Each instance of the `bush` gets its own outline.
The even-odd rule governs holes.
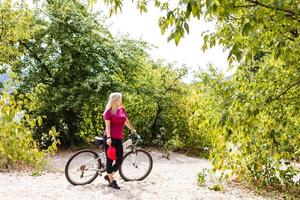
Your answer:
[[[30,167],[39,171],[46,165],[45,158],[46,153],[54,153],[56,149],[56,145],[60,142],[55,139],[58,133],[53,129],[49,131],[49,137],[45,138],[46,140],[50,140],[52,143],[48,149],[41,151],[37,142],[33,139],[31,130],[42,123],[42,118],[32,119],[26,114],[21,111],[21,106],[28,101],[24,100],[20,100],[16,101],[13,97],[6,92],[3,92],[0,101],[0,169],[1,170],[12,168],[15,169],[19,169],[23,167]]]
[[[197,173],[197,184],[200,186],[204,185],[206,181],[207,175],[207,171],[208,170],[204,169],[203,170]]]
[[[175,135],[174,137],[167,141],[167,143],[165,145],[166,149],[174,151],[179,150],[180,150],[184,149],[185,145],[182,139],[179,135]]]

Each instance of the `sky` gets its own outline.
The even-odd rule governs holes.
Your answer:
[[[201,33],[206,30],[214,30],[214,25],[212,22],[208,23],[201,20],[192,19],[190,23],[190,33],[181,40],[178,46],[176,46],[174,41],[167,42],[167,34],[162,35],[158,23],[159,16],[163,16],[159,9],[155,8],[154,6],[150,6],[147,13],[140,14],[134,3],[124,0],[123,5],[122,12],[107,19],[110,26],[110,30],[114,35],[123,34],[129,34],[132,39],[141,39],[154,45],[158,48],[154,48],[149,52],[153,59],[163,59],[167,62],[175,62],[179,65],[186,64],[190,71],[190,76],[186,79],[190,80],[192,77],[192,70],[206,69],[209,63],[211,64],[227,75],[233,74],[227,71],[227,61],[228,51],[224,51],[223,46],[217,46],[204,52],[201,50],[202,42]],[[108,8],[100,0],[95,7],[96,10],[104,11],[104,15],[108,15]]]

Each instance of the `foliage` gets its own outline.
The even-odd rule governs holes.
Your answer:
[[[210,190],[219,191],[225,191],[225,190],[224,186],[223,186],[219,184],[215,184],[215,185],[209,187]]]
[[[190,133],[190,136],[187,144],[191,146],[196,146],[200,148],[206,148],[211,149],[215,140],[217,136],[214,132],[219,132],[218,127],[214,123],[223,115],[224,107],[228,106],[228,100],[230,93],[231,89],[229,83],[224,81],[224,75],[218,72],[210,65],[208,72],[203,71],[195,75],[198,77],[199,81],[194,82],[190,87],[190,97],[188,101],[188,107],[192,112],[188,120]]]
[[[33,167],[36,171],[42,170],[46,163],[45,155],[49,153],[55,153],[56,149],[56,145],[60,143],[56,138],[58,133],[53,129],[49,131],[48,136],[50,136],[49,140],[52,144],[45,150],[41,151],[39,145],[32,137],[32,130],[37,126],[41,125],[43,119],[39,118],[34,119],[30,117],[27,113],[22,112],[21,108],[24,103],[28,103],[21,95],[17,100],[11,95],[4,91],[1,96],[0,103],[0,127],[1,125],[0,134],[0,169],[2,170],[10,168],[18,168],[22,167],[27,166]]]
[[[203,170],[197,173],[197,184],[200,186],[204,185],[206,181],[207,175],[207,171],[208,170],[204,169]]]
[[[19,45],[18,40],[28,39],[35,30],[32,27],[33,18],[32,13],[26,6],[23,2],[18,2],[12,3],[14,2],[9,0],[5,0],[1,1],[0,8],[0,74],[6,73],[9,67],[7,64],[10,63],[16,63],[17,61],[14,57],[19,57],[20,58],[23,54],[23,52],[18,50],[17,46]],[[0,88],[3,87],[3,83],[0,83]]]
[[[187,146],[186,145],[184,142],[183,138],[182,138],[177,134],[175,135],[170,139],[166,142],[165,147],[166,149],[174,151],[183,149]]]
[[[225,81],[212,75],[208,84],[200,78],[199,82],[209,91],[202,91],[200,96],[207,95],[210,100],[198,99],[198,108],[195,113],[200,112],[200,116],[194,116],[192,120],[196,120],[192,127],[196,128],[207,127],[211,134],[213,147],[211,156],[215,169],[232,169],[236,173],[247,179],[254,181],[256,185],[269,185],[279,187],[285,186],[270,175],[279,172],[275,166],[283,159],[299,160],[299,118],[299,97],[300,73],[299,62],[299,22],[300,18],[299,11],[299,1],[255,0],[238,1],[208,0],[196,1],[192,0],[180,1],[172,7],[167,1],[152,1],[167,14],[160,19],[159,24],[163,34],[167,29],[171,29],[169,38],[177,44],[189,29],[189,20],[193,17],[199,18],[203,16],[208,21],[215,21],[217,25],[215,31],[209,32],[204,32],[202,36],[204,40],[202,49],[205,50],[219,44],[230,50],[228,58],[229,63],[237,62],[239,68],[231,81]],[[141,11],[147,11],[147,1],[135,1]],[[122,6],[122,1],[105,1],[113,6],[115,11]],[[212,120],[205,124],[201,116],[207,114],[206,121],[210,115]]]
[[[206,119],[211,119],[210,123],[205,123],[205,120],[199,120],[197,123],[199,127],[205,126],[210,131],[210,135],[212,139],[212,145],[211,158],[214,165],[214,170],[232,170],[234,174],[239,175],[245,179],[251,181],[259,186],[278,188],[287,187],[293,188],[298,186],[294,183],[285,175],[279,176],[279,165],[282,159],[299,160],[299,129],[297,120],[299,119],[299,104],[289,102],[268,100],[273,94],[274,85],[269,85],[268,81],[262,81],[265,76],[260,74],[263,70],[257,71],[254,76],[251,70],[240,68],[232,80],[225,81],[222,75],[217,75],[215,71],[201,73],[198,85],[202,85],[205,89],[200,92],[202,97],[209,96],[206,98],[211,100],[207,106],[205,97],[198,99],[198,105],[205,105],[197,112],[202,112],[207,114]],[[297,95],[298,91],[292,88],[287,95]],[[192,118],[201,119],[201,116],[192,116]],[[247,76],[241,76],[240,73],[246,73]],[[295,177],[297,173],[292,166]],[[245,81],[246,77],[252,81]],[[271,71],[268,65],[268,72]],[[217,101],[212,101],[217,97]]]
[[[74,145],[87,141],[95,135],[101,135],[104,128],[102,113],[109,93],[115,91],[122,91],[124,95],[126,108],[135,126],[143,135],[145,144],[153,144],[162,146],[170,139],[182,140],[177,148],[183,148],[189,135],[187,120],[188,113],[185,108],[186,103],[184,97],[188,90],[181,80],[186,73],[185,67],[176,69],[170,64],[166,64],[162,61],[154,62],[146,52],[150,46],[142,41],[137,41],[124,37],[117,37],[112,36],[105,25],[105,19],[97,13],[90,12],[85,6],[78,1],[56,0],[43,3],[41,7],[32,10],[32,26],[35,31],[29,38],[20,38],[12,43],[18,51],[23,53],[21,57],[13,57],[14,62],[7,60],[6,65],[10,67],[15,82],[17,82],[18,94],[30,94],[30,104],[24,104],[23,108],[33,117],[43,116],[43,122],[41,126],[34,128],[33,138],[40,142],[44,136],[43,133],[49,131],[54,125],[60,133],[59,137],[63,145]]]
[[[125,93],[125,106],[137,130],[143,133],[143,137],[145,140],[146,144],[154,144],[162,147],[168,140],[177,135],[183,140],[187,132],[187,124],[184,118],[186,115],[184,108],[183,99],[184,94],[186,94],[186,90],[183,86],[181,79],[186,74],[186,69],[184,68],[173,69],[171,65],[166,65],[161,62],[155,63],[148,59],[143,68],[136,72],[138,73],[135,79],[131,82],[126,83],[130,89],[129,91]]]
[[[56,152],[56,145],[60,143],[56,138],[58,134],[53,127],[43,138],[43,142],[48,142],[48,148],[42,151],[40,149],[42,143],[40,144],[35,141],[32,136],[34,129],[42,123],[42,118],[38,116],[33,117],[22,109],[24,105],[30,104],[28,100],[29,95],[24,96],[24,95],[15,96],[10,94],[13,88],[11,85],[6,85],[9,89],[10,93],[4,90],[0,97],[0,169],[18,168],[28,166],[32,167],[36,173],[40,173],[46,163],[44,158],[46,154]],[[33,26],[34,18],[33,13],[24,2],[20,2],[5,0],[0,4],[0,59],[0,73],[8,72],[8,70],[19,64],[25,53],[20,47],[20,41],[27,40],[38,30]],[[13,73],[11,76],[15,77]],[[2,82],[0,86],[3,87]]]
[[[8,66],[12,69],[14,81],[20,81],[18,87],[19,94],[30,94],[30,103],[22,106],[32,118],[43,117],[43,125],[34,129],[34,138],[38,140],[55,125],[65,146],[87,140],[90,136],[101,133],[103,129],[102,113],[109,93],[113,91],[123,91],[125,99],[125,106],[130,118],[137,130],[142,133],[145,143],[171,148],[195,148],[199,150],[211,149],[210,155],[215,171],[226,170],[258,186],[293,189],[300,188],[297,179],[299,172],[291,166],[286,170],[280,170],[281,160],[300,161],[300,117],[299,40],[299,1],[255,0],[238,1],[210,0],[201,1],[187,0],[179,0],[177,5],[170,5],[168,1],[151,1],[167,15],[160,18],[159,23],[162,33],[170,30],[169,40],[174,40],[177,45],[180,40],[189,30],[189,20],[194,17],[216,22],[216,30],[203,33],[203,51],[219,43],[229,50],[228,63],[237,65],[237,72],[228,80],[211,66],[208,72],[198,72],[195,83],[189,84],[183,83],[182,78],[186,72],[185,68],[176,68],[171,64],[153,61],[147,53],[148,46],[145,42],[131,40],[127,38],[116,38],[111,35],[99,14],[90,12],[80,1],[55,0],[46,2],[40,10],[29,11],[26,7],[13,10],[9,3],[1,5],[1,14],[7,22],[1,21],[2,26],[14,33],[12,39],[1,40],[1,48],[5,54],[1,62],[1,67]],[[122,0],[104,0],[111,8],[111,15],[122,9]],[[147,1],[135,1],[141,12],[147,12]],[[12,23],[21,12],[24,19],[17,27]],[[6,37],[5,32],[1,32],[1,37]]]
[[[160,0],[147,1],[145,0],[133,1],[141,12],[147,12],[148,5],[152,3],[166,14],[160,18],[159,23],[162,34],[168,29],[171,29],[169,36],[169,40],[173,40],[178,44],[180,39],[184,37],[186,33],[189,33],[189,22],[192,17],[199,19],[203,17],[208,21],[213,20],[218,24],[217,33],[205,34],[204,38],[205,42],[203,46],[204,49],[214,46],[218,42],[228,47],[232,48],[230,56],[238,60],[242,57],[242,54],[248,54],[250,59],[254,56],[252,47],[255,46],[260,49],[263,47],[269,47],[265,43],[267,39],[272,43],[278,47],[275,51],[284,53],[279,48],[291,48],[284,45],[287,41],[296,42],[298,39],[298,31],[299,15],[298,10],[299,0],[292,1],[288,0],[281,1],[275,0],[240,0],[236,1],[230,0],[201,0],[197,1],[193,0],[179,0],[175,2]],[[122,7],[122,1],[118,0],[102,0],[110,6],[111,14],[119,12]],[[244,41],[245,37],[253,38],[248,42],[257,41],[249,46]],[[250,51],[241,51],[246,48]]]
[[[18,63],[8,63],[20,84],[18,88],[19,94],[31,93],[35,96],[33,104],[29,106],[25,104],[25,109],[30,112],[32,116],[44,116],[44,123],[35,130],[34,138],[40,140],[43,132],[47,132],[53,125],[60,133],[60,139],[64,145],[72,145],[84,141],[94,135],[100,135],[103,129],[102,120],[102,114],[105,102],[109,93],[116,90],[126,90],[126,86],[123,85],[123,80],[132,79],[136,68],[141,66],[138,59],[145,56],[145,43],[131,40],[127,38],[114,38],[106,28],[102,19],[97,13],[90,13],[85,6],[76,1],[55,0],[47,2],[40,10],[35,10],[34,25],[38,31],[29,39],[20,40],[19,50],[27,53],[20,59]],[[39,89],[34,93],[34,87]]]
[[[33,20],[32,12],[28,9],[24,3],[13,3],[9,0],[3,0],[0,5],[0,27],[1,25],[0,34],[0,60],[0,65],[5,64],[11,60],[15,56],[20,56],[20,52],[17,47],[11,44],[17,43],[19,40],[28,39],[33,31],[31,28]],[[5,68],[1,68],[1,72],[5,72]]]

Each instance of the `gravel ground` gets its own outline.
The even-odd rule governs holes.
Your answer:
[[[225,200],[245,199],[252,200],[266,199],[266,197],[256,195],[251,191],[235,186],[227,186],[225,192],[219,192],[210,190],[207,185],[201,187],[197,186],[196,179],[196,174],[202,169],[211,167],[209,162],[205,159],[189,157],[181,154],[172,153],[169,160],[163,157],[161,152],[157,151],[151,151],[154,163],[151,174],[144,180],[139,182],[125,182],[117,175],[116,179],[121,187],[119,191],[107,187],[106,181],[100,175],[92,184],[81,186],[73,186],[69,184],[64,175],[64,167],[68,159],[73,153],[60,153],[51,158],[50,164],[51,168],[51,172],[47,172],[40,176],[32,176],[27,173],[14,172],[10,173],[0,173],[0,200],[16,200],[20,199],[24,200],[59,199],[66,199],[79,200],[83,199],[87,200],[92,199],[136,199],[142,200],[147,199],[151,200],[158,199],[174,199],[187,200],[192,199]]]

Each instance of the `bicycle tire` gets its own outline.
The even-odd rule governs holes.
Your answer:
[[[145,153],[148,157],[150,162],[150,165],[147,171],[144,175],[139,178],[133,179],[131,179],[125,176],[123,171],[122,168],[122,164],[119,170],[119,174],[124,181],[141,181],[145,179],[150,173],[152,169],[153,165],[153,161],[152,157],[149,152],[148,152],[145,150],[141,149],[137,149],[136,152],[141,152]],[[127,152],[124,156],[123,161],[131,154],[135,152],[133,151],[129,151],[131,152]]]
[[[71,184],[75,186],[76,185],[84,185],[89,184],[94,181],[97,177],[99,172],[95,171],[95,175],[90,179],[89,180],[82,183],[78,183],[78,182],[72,180],[69,174],[69,166],[73,159],[77,156],[83,153],[89,152],[93,154],[94,154],[95,157],[99,156],[98,155],[95,151],[88,149],[83,149],[85,150],[81,150],[77,152],[73,155],[70,158],[66,164],[65,169],[65,175],[67,179]],[[99,157],[98,162],[98,168],[102,167],[101,166],[101,160]]]

